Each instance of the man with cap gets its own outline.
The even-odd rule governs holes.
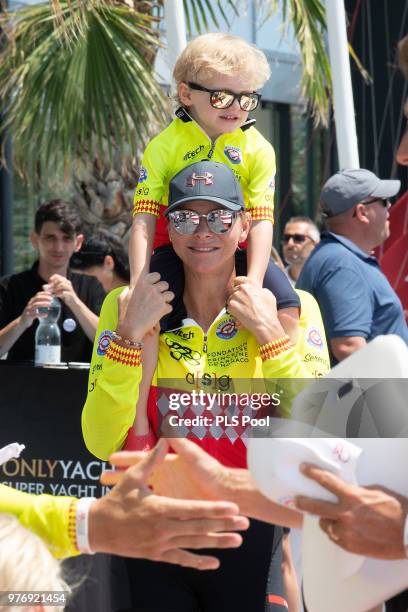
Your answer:
[[[404,318],[402,306],[398,297],[381,271],[375,258],[371,254],[373,249],[381,244],[389,236],[389,199],[399,193],[400,181],[379,179],[374,173],[364,169],[347,169],[338,172],[327,181],[321,192],[321,212],[326,221],[328,231],[323,233],[320,244],[316,247],[305,264],[296,286],[311,293],[319,303],[331,352],[332,365],[344,359],[378,335],[397,334],[408,344],[408,331]]]

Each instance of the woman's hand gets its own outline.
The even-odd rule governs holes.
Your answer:
[[[234,281],[233,288],[227,302],[228,311],[247,329],[253,334],[261,345],[284,336],[285,332],[279,321],[277,314],[276,300],[272,292],[267,289],[263,289],[259,284],[247,277],[236,277]]]
[[[170,303],[174,297],[174,293],[168,290],[169,286],[166,281],[161,281],[159,273],[156,272],[141,276],[135,286],[123,291],[118,298],[118,320],[117,333],[124,337],[133,341],[139,341],[157,325],[161,318],[172,310]]]

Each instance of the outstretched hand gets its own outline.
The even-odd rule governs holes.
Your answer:
[[[149,488],[153,472],[157,474],[168,459],[166,442],[162,439],[150,453],[115,453],[112,457],[112,463],[125,465],[136,464],[124,472],[105,472],[101,480],[108,484],[118,483],[108,495],[98,500],[91,506],[90,517],[90,545],[93,550],[128,556],[164,561],[198,569],[216,569],[220,562],[214,557],[205,555],[201,556],[183,549],[214,548],[237,548],[242,542],[241,536],[230,531],[247,529],[249,524],[247,519],[238,515],[238,507],[233,503],[218,501],[197,501],[193,499],[173,499],[163,496],[164,481],[159,485],[162,495],[158,495]]]

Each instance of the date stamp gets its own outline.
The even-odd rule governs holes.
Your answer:
[[[9,606],[24,605],[36,605],[57,606],[66,605],[68,598],[68,591],[0,591],[0,605],[5,607]]]

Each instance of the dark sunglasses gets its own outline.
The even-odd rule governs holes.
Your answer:
[[[188,82],[189,89],[206,92],[210,94],[210,103],[213,108],[220,109],[225,109],[231,107],[236,98],[238,100],[240,107],[243,111],[250,112],[256,109],[262,96],[255,92],[236,94],[228,90],[211,90],[200,85]]]
[[[365,205],[369,205],[375,203],[380,203],[384,208],[388,208],[392,204],[390,200],[389,199],[377,198],[372,198],[371,200],[365,201],[360,202]],[[354,210],[352,217],[354,218],[358,215],[356,215],[356,210]]]
[[[363,203],[365,205],[369,205],[378,202],[385,208],[392,204],[391,203],[388,199],[376,198],[374,198],[368,201],[364,201],[360,202]]]
[[[286,244],[292,239],[295,244],[300,244],[304,243],[307,239],[312,240],[310,237],[305,235],[296,233],[294,234],[287,234],[285,233],[282,238],[282,244]]]
[[[200,224],[200,218],[205,218],[209,229],[216,234],[223,234],[228,232],[233,225],[237,217],[237,212],[231,211],[224,209],[219,209],[208,212],[208,214],[199,214],[195,211],[183,210],[177,210],[168,214],[169,219],[178,233],[186,235],[192,235]]]

